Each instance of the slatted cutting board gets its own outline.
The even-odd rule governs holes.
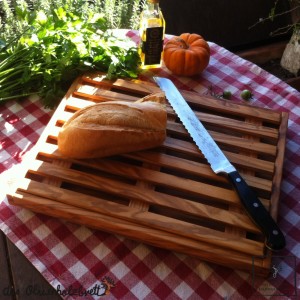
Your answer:
[[[167,107],[168,114],[167,137],[163,145],[159,148],[100,159],[78,160],[70,160],[61,156],[57,149],[57,135],[64,122],[78,109],[102,101],[125,100],[134,101],[148,94],[160,91],[156,85],[147,82],[125,80],[107,81],[100,74],[80,77],[73,85],[57,109],[34,149],[23,163],[24,171],[21,176],[10,181],[12,190],[8,196],[10,203],[35,211],[134,239],[159,247],[187,254],[207,261],[250,272],[254,268],[256,274],[267,275],[270,268],[271,256],[265,248],[263,236],[245,213],[238,197],[227,178],[214,174],[171,108]],[[241,104],[184,91],[183,95],[230,160],[242,174],[250,186],[255,189],[264,204],[276,220],[278,206],[288,118],[288,114]]]

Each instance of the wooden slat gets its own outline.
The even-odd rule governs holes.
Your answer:
[[[156,197],[165,198],[165,195],[152,195],[151,191],[147,191],[146,195],[144,189],[139,190],[135,185],[128,184],[116,179],[107,178],[86,173],[58,166],[54,166],[50,163],[36,161],[31,164],[30,173],[53,178],[76,185],[85,187],[98,189],[100,186],[106,190],[110,189],[110,192],[114,192],[121,195],[132,193],[132,198],[135,194],[139,199],[153,203],[160,200],[155,200]],[[161,182],[156,178],[148,177],[147,180],[162,187],[171,188],[176,188],[177,191],[181,191],[188,194],[187,197],[195,196],[217,201],[227,204],[236,205],[241,205],[238,197],[234,190],[229,190],[208,185],[209,184],[194,182],[192,180],[182,179],[180,177],[170,176],[165,176],[161,175],[160,178],[165,177],[165,181]],[[147,177],[147,175],[139,173],[134,174],[134,170],[129,171],[136,179],[139,175]],[[168,200],[169,195],[167,195]]]
[[[224,129],[230,130],[235,133],[250,134],[256,136],[264,137],[268,137],[272,139],[278,139],[278,132],[276,129],[256,124],[258,123],[250,123],[243,121],[236,120],[233,123],[231,118],[226,118],[222,116],[215,116],[211,114],[202,113],[197,111],[196,115],[204,124]]]
[[[122,97],[120,97],[120,93],[108,91],[101,91],[103,90],[99,91],[94,94],[90,95],[79,91],[75,91],[74,94],[75,97],[83,98],[89,100],[97,102],[110,101],[117,101],[115,100],[122,101],[135,101],[139,99],[140,98],[135,96],[135,97],[128,95],[122,95]]]
[[[219,113],[234,115],[238,116],[239,115],[246,117],[258,118],[262,120],[277,124],[280,123],[280,114],[277,113],[270,110],[251,106],[251,105],[235,103],[227,100],[213,98],[206,95],[199,95],[198,93],[187,91],[181,91],[181,92],[185,98],[191,105],[211,110]],[[86,82],[97,84],[101,87],[105,86],[123,91],[133,92],[137,95],[142,96],[153,93],[159,92],[160,90],[156,85],[148,82],[140,81],[130,81],[119,79],[113,82],[105,80],[101,74],[98,81],[97,76],[93,77],[83,77],[83,85]]]
[[[211,135],[218,144],[223,146],[228,146],[233,147],[238,150],[246,150],[250,152],[263,153],[261,154],[271,155],[275,157],[277,153],[277,146],[268,144],[257,141],[251,141],[247,139],[239,137],[231,136],[230,135],[208,130]],[[178,124],[170,122],[167,127],[167,130],[172,134],[177,134],[182,136],[189,137],[181,124]],[[61,116],[58,122],[62,126],[65,121],[73,114],[69,112],[64,112]],[[56,140],[59,130],[60,132],[60,127],[54,127],[50,135]]]
[[[114,205],[114,203],[107,207],[100,201],[87,196],[78,198],[78,194],[68,191],[64,191],[64,194],[57,200],[48,195],[47,199],[50,199],[62,203],[69,204],[82,209],[86,212],[82,217],[82,219],[86,218],[92,212],[96,212],[102,215],[117,217],[120,220],[126,220],[133,223],[137,223],[150,228],[154,228],[159,230],[162,232],[169,232],[196,240],[209,243],[218,247],[231,249],[248,254],[260,255],[263,250],[263,246],[261,243],[247,239],[237,239],[232,236],[216,230],[174,219],[163,216],[157,216],[157,215],[142,211],[140,209],[131,207],[122,207],[120,212],[115,213],[110,211],[108,208],[120,209],[120,206]],[[45,193],[40,192],[37,187],[34,191],[42,193],[42,198],[36,196],[29,188],[29,193],[20,191],[17,194],[27,199],[35,199],[41,202],[46,198]],[[47,189],[48,193],[53,190]],[[51,213],[46,210],[44,213]],[[106,205],[110,204],[106,201]]]
[[[175,209],[188,215],[194,216],[227,225],[236,226],[255,233],[260,233],[256,226],[249,220],[248,216],[241,214],[231,214],[226,210],[220,208],[207,205],[173,196],[165,197],[158,193],[152,192],[148,197],[144,197],[141,201],[144,203],[151,204],[172,209]],[[35,195],[42,197],[56,199],[57,197],[57,201],[63,201],[64,196],[61,194],[58,200],[57,194],[69,193],[71,192],[65,189],[59,193],[60,189],[55,188],[51,185],[46,185],[40,182],[28,181],[28,179],[24,179],[24,181],[20,182],[18,191],[27,191]],[[69,200],[77,204],[77,201],[83,201],[81,206],[86,209],[91,210],[89,203],[95,203],[97,198],[93,198],[89,199],[94,196],[82,195],[78,194],[71,196]],[[123,205],[121,211],[118,210],[118,204],[109,201],[105,202],[103,199],[104,203],[100,202],[99,205],[103,205],[100,210],[113,210],[109,214],[115,216],[127,209]],[[130,192],[125,196],[130,199],[140,199],[140,197],[132,196]],[[120,193],[114,193],[117,198]],[[105,193],[109,191],[109,189],[105,189]],[[85,200],[79,199],[73,200],[80,197]],[[132,222],[138,222],[134,218]],[[48,195],[55,195],[55,197]],[[101,196],[101,193],[97,194]]]
[[[214,111],[219,115],[223,115],[238,116],[246,118],[250,117],[255,119],[259,119],[265,122],[268,122],[272,124],[276,124],[280,123],[281,118],[278,112],[253,106],[249,104],[244,104],[236,103],[231,101],[220,99],[209,98],[205,96],[200,96],[193,92],[187,91],[183,91],[182,93],[187,101],[194,107],[196,106],[198,111],[202,109]]]
[[[233,153],[228,151],[224,151],[224,153],[231,162],[235,165],[239,166],[243,168],[249,168],[258,171],[264,172],[270,174],[274,173],[274,163],[272,162],[255,158],[249,160],[248,156],[245,156],[237,153]],[[170,150],[177,151],[187,154],[199,157],[203,155],[194,143],[170,138],[167,138],[162,146]]]
[[[280,194],[280,187],[283,174],[283,166],[285,151],[286,138],[286,134],[288,129],[288,113],[283,112],[282,115],[281,113],[282,119],[279,128],[278,127],[279,133],[279,138],[277,148],[278,149],[277,156],[275,160],[276,171],[274,172],[273,181],[273,190],[272,194],[270,198],[271,207],[270,208],[270,213],[275,220],[277,220],[279,202]]]
[[[237,194],[227,178],[213,173],[208,163],[194,143],[170,106],[167,105],[168,120],[167,137],[161,147],[107,158],[79,160],[62,157],[57,148],[57,137],[61,127],[77,110],[101,101],[109,101],[122,100],[133,101],[151,93],[160,91],[158,87],[152,83],[120,79],[113,81],[106,80],[99,74],[95,75],[91,74],[78,79],[72,86],[56,111],[31,154],[24,163],[24,170],[21,176],[16,178],[9,197],[10,202],[33,210],[118,234],[157,246],[181,252],[227,266],[247,270],[252,270],[252,255],[263,256],[266,251],[262,234],[246,214]],[[192,92],[182,91],[185,98],[229,159],[243,175],[248,184],[254,189],[265,206],[276,219],[282,171],[288,116],[282,113],[204,96]],[[270,266],[270,260],[266,258],[253,265],[257,272],[266,275]]]
[[[130,154],[132,153],[125,154],[122,156],[134,159],[138,161],[151,163],[153,165],[159,165],[163,167],[170,168],[179,171],[184,171],[186,174],[199,175],[203,178],[211,179],[217,182],[225,183],[228,182],[223,176],[217,176],[211,169],[208,164],[197,162],[179,157],[172,156],[164,153],[160,153],[153,151],[141,151]],[[266,179],[260,178],[253,176],[245,176],[247,183],[251,186],[255,188],[270,192],[272,189],[272,181]],[[62,156],[58,151],[56,145],[46,144],[40,150],[40,155],[53,158],[60,159],[69,159]],[[101,165],[102,159],[99,164],[94,160],[87,160],[81,161],[73,160],[73,162],[79,163],[84,166],[90,166],[96,169],[98,165],[100,169],[104,169],[103,165]],[[52,139],[56,137],[51,135]]]
[[[136,227],[136,225],[129,222],[108,216],[104,214],[95,213],[83,211],[72,205],[68,205],[47,199],[32,196],[28,199],[16,196],[12,201],[15,205],[19,205],[44,214],[45,208],[50,216],[61,218],[74,222],[75,219],[78,224],[86,225],[87,221],[92,228],[100,228],[105,231],[130,237],[132,239],[144,242],[157,247],[162,247],[175,251],[182,252],[199,258],[199,249],[201,249],[201,257],[206,260],[233,268],[241,269],[250,272],[255,268],[256,274],[263,276],[268,275],[269,270],[263,266],[264,261],[258,259],[253,263],[249,264],[249,256],[233,250],[228,251],[219,247],[213,247],[207,242],[201,243],[201,242],[160,231],[155,229],[141,226]],[[161,238],[157,239],[158,235]]]
[[[154,84],[150,84],[146,82],[143,81],[133,80],[130,81],[122,79],[117,79],[113,81],[106,80],[103,76],[103,75],[100,74],[100,76],[96,75],[95,77],[94,75],[88,76],[83,76],[82,81],[83,79],[83,84],[86,83],[90,83],[104,87],[117,89],[124,92],[132,92],[136,95],[143,96],[153,93],[160,92],[160,89]]]
[[[238,149],[242,149],[254,152],[258,152],[275,156],[277,152],[277,149],[275,145],[263,143],[259,141],[251,141],[248,139],[236,136],[231,136],[233,135],[218,132],[211,130],[207,130],[217,143],[227,146],[235,147]],[[170,133],[184,136],[188,136],[186,131],[181,124],[170,122],[167,127],[167,129]],[[274,137],[277,141],[278,136]]]
[[[155,195],[152,195],[151,191],[147,191],[147,195],[144,189],[140,189],[136,186],[120,181],[122,180],[108,178],[70,169],[44,162],[36,161],[31,163],[30,173],[48,177],[80,186],[84,186],[90,188],[98,189],[102,188],[103,190],[122,195],[126,194],[134,196],[135,192],[138,199],[152,203],[155,203]],[[147,176],[147,169],[142,172],[133,173],[135,172],[131,167],[132,176],[137,179],[140,175],[143,181],[146,177],[148,181],[154,183],[159,186],[177,190],[187,194],[187,196],[196,196],[218,201],[227,204],[236,205],[240,205],[239,199],[235,191],[216,187],[203,183],[190,180],[166,174],[157,173],[154,177],[153,173]],[[112,163],[110,168],[114,168]],[[124,171],[129,171],[126,167]],[[162,198],[163,194],[158,196]],[[121,164],[118,168],[122,168]],[[105,171],[110,171],[110,169]]]
[[[207,164],[200,163],[162,153],[147,151],[140,151],[133,154],[127,154],[123,156],[143,162],[151,163],[153,165],[159,165],[174,170],[174,175],[178,171],[183,172],[187,175],[201,175],[201,177],[213,180],[217,184],[218,182],[223,183],[229,182],[222,176],[216,176],[216,175]],[[131,176],[132,172],[127,172],[128,168],[132,167],[129,165],[124,165],[121,169],[122,163],[118,162],[110,161],[103,163],[104,159],[98,160],[93,159],[91,160],[78,161],[74,160],[72,161],[83,166],[88,166],[100,170],[108,170],[106,166],[112,167],[114,163],[118,166],[115,168],[116,174],[120,174],[130,178],[141,179],[141,177]],[[268,192],[272,192],[272,181],[266,179],[253,176],[249,176],[245,175],[244,177],[250,186],[263,191]],[[57,149],[57,145],[46,144],[44,148],[40,148],[40,155],[57,159],[68,159],[62,156],[61,156]],[[149,177],[151,182],[156,175],[150,173]]]

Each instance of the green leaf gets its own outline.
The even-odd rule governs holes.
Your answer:
[[[42,25],[45,25],[46,24],[48,20],[47,16],[44,11],[38,11],[36,17],[36,22]]]
[[[25,12],[20,8],[18,13],[20,21],[19,37],[15,38],[15,32],[6,35],[4,39],[0,32],[0,82],[11,82],[4,90],[0,89],[0,98],[7,97],[13,94],[17,95],[36,92],[46,98],[42,101],[49,107],[54,107],[75,78],[84,72],[98,70],[108,73],[108,77],[113,78],[121,76],[137,77],[140,60],[135,44],[127,39],[116,37],[111,33],[107,32],[108,25],[107,18],[101,13],[95,13],[95,8],[89,10],[86,5],[71,7],[54,5],[49,8],[45,7],[31,12]],[[10,30],[15,31],[16,27],[12,25]]]

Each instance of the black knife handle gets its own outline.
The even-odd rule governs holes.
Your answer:
[[[270,249],[275,251],[280,250],[285,247],[285,238],[283,234],[267,210],[258,198],[256,194],[248,185],[238,172],[237,170],[232,172],[228,173],[228,175],[238,193],[240,199],[249,215],[254,222],[262,231],[266,238],[265,245]]]

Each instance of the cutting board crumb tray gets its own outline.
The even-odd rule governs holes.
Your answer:
[[[226,177],[214,174],[171,108],[167,105],[168,119],[166,140],[162,146],[154,149],[99,159],[75,160],[61,156],[57,149],[57,135],[62,125],[75,111],[98,102],[120,100],[135,101],[146,95],[161,91],[156,85],[148,82],[118,79],[114,81],[106,80],[102,74],[93,74],[80,77],[73,84],[55,112],[36,145],[24,161],[22,175],[10,180],[11,188],[8,197],[10,203],[38,212],[143,242],[150,245],[171,250],[228,267],[267,276],[270,269],[271,255],[264,245],[264,237],[245,212],[236,193]],[[215,140],[248,183],[256,192],[275,220],[277,216],[288,119],[288,114],[202,95],[187,91],[182,91],[183,95]]]

